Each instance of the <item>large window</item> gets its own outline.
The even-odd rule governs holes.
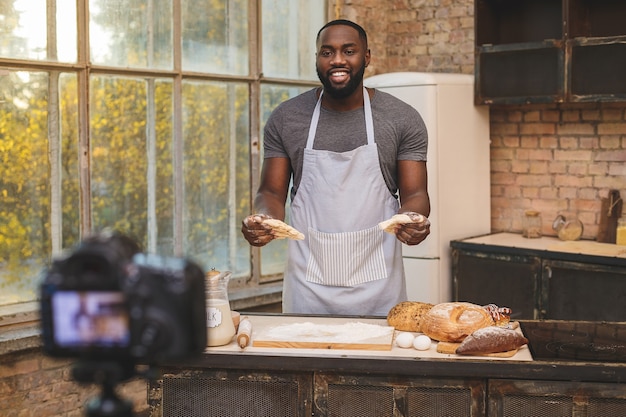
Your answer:
[[[231,270],[244,284],[253,286],[280,278],[284,260],[284,242],[276,242],[261,250],[250,247],[240,234],[240,222],[250,211],[251,196],[256,189],[262,156],[262,127],[272,109],[281,102],[317,84],[314,66],[315,35],[326,19],[325,0],[0,0],[0,242],[0,305],[34,300],[40,276],[52,259],[77,244],[84,235],[106,228],[123,232],[137,240],[147,252],[189,257],[206,269]]]

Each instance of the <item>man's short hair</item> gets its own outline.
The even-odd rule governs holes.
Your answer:
[[[330,26],[341,25],[349,26],[357,30],[359,34],[359,36],[364,42],[367,48],[368,43],[366,31],[361,26],[356,23],[349,20],[343,19],[337,19],[327,23],[319,30],[316,38],[316,42],[319,41],[320,36],[322,31]]]

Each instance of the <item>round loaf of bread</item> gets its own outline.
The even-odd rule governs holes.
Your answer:
[[[437,304],[433,307],[422,317],[421,324],[421,331],[432,339],[444,342],[460,342],[475,331],[485,327],[494,325],[493,319],[488,311],[481,306],[466,302],[449,302]]]

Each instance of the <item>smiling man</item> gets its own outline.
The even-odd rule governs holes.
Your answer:
[[[291,225],[304,234],[304,239],[290,241],[284,279],[283,312],[321,314],[386,316],[391,307],[407,298],[401,251],[402,244],[417,245],[429,235],[430,225],[426,218],[430,211],[426,171],[427,132],[422,118],[413,107],[384,92],[363,88],[363,76],[371,58],[366,33],[362,27],[348,20],[333,20],[319,30],[316,41],[316,70],[323,87],[313,89],[280,104],[270,116],[264,130],[264,160],[259,188],[254,201],[254,212],[242,221],[242,234],[252,246],[264,246],[276,238],[272,228],[262,222],[268,218],[284,220],[286,199],[291,194]],[[399,213],[407,214],[414,221],[397,226],[394,234],[384,233],[377,224]],[[293,178],[292,190],[288,189]]]

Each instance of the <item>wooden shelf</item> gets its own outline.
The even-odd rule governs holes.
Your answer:
[[[584,37],[585,38],[622,36],[626,35],[626,26],[623,19],[626,15],[626,3],[622,0],[569,0],[567,3],[566,18],[567,26],[566,32],[569,39]]]
[[[562,0],[476,0],[475,4],[476,10],[476,42],[477,46],[490,45],[498,45],[519,43],[536,42],[553,39],[562,39],[563,35],[562,25],[563,21]]]
[[[481,104],[510,103],[534,103],[562,101],[565,86],[564,73],[564,50],[561,44],[553,41],[546,42],[493,46],[484,46],[479,48],[476,65],[477,83],[476,81],[477,97]]]
[[[568,89],[570,101],[596,101],[596,98],[601,97],[606,101],[626,101],[626,58],[626,36],[617,38],[604,38],[587,41],[583,39],[569,41],[567,45],[568,54],[571,58],[568,69],[570,75]]]
[[[476,104],[506,104],[595,101],[626,101],[626,82],[623,76],[626,69],[626,2],[618,0],[475,0],[476,69],[475,98]]]

